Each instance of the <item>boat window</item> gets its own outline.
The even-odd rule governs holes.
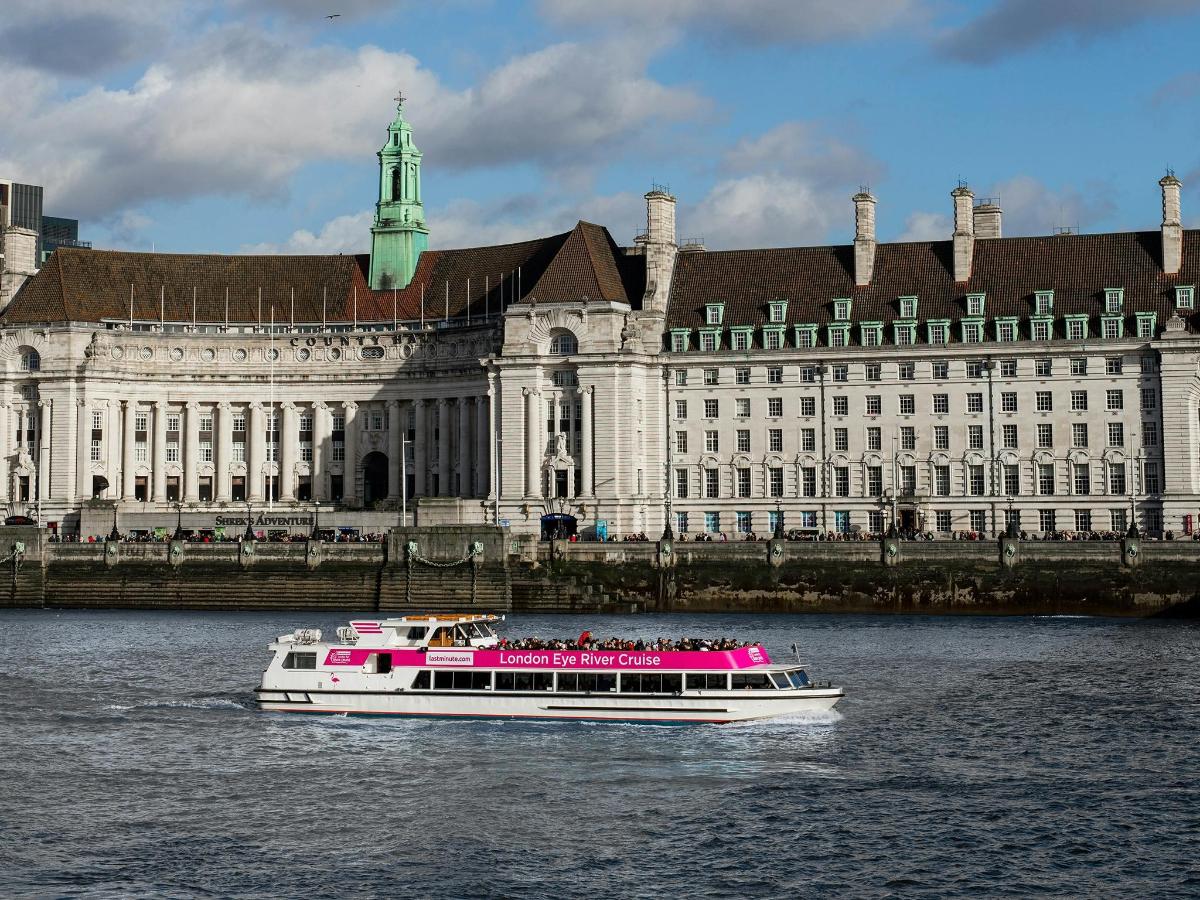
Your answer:
[[[561,672],[557,674],[557,691],[575,692],[580,690],[579,677],[577,673],[571,673]]]
[[[515,674],[511,672],[497,672],[495,680],[495,689],[498,691],[510,691],[515,689]]]
[[[734,673],[731,677],[733,689],[773,689],[773,685],[766,673]]]
[[[728,690],[728,678],[727,674],[700,673],[687,675],[687,686],[689,690]]]
[[[428,627],[410,627],[407,632],[407,640],[412,641],[419,641],[424,638],[428,631]]]
[[[282,663],[283,669],[316,670],[316,654],[313,652],[289,652]]]
[[[662,676],[662,691],[669,693],[678,693],[682,691],[682,674],[678,673],[664,673]]]
[[[633,673],[621,672],[621,691],[625,693],[657,693],[662,691],[662,676],[657,673]]]
[[[599,676],[594,672],[580,672],[580,690],[591,692],[596,690],[600,690]]]
[[[543,690],[548,691],[553,690],[553,673],[549,672],[535,672],[533,675],[533,684],[534,690]]]
[[[803,669],[794,669],[789,672],[790,678],[794,686],[798,688],[809,686],[809,680],[806,673]]]
[[[429,646],[442,647],[451,646],[453,642],[452,633],[450,627],[440,627],[435,631],[433,636],[429,642]]]
[[[453,688],[453,679],[454,673],[447,671],[434,671],[434,688],[440,690],[449,690]]]
[[[414,679],[411,686],[414,689],[429,689],[431,682],[431,674],[430,670],[420,670]]]
[[[533,689],[533,672],[516,672],[515,678],[514,690],[521,691],[528,691]]]
[[[486,690],[491,688],[491,672],[485,671],[471,671],[457,671],[453,673],[453,690]]]
[[[791,683],[789,678],[786,673],[780,672],[775,672],[770,674],[772,679],[775,682],[776,686],[782,689],[787,689],[791,687]]]
[[[595,690],[602,692],[617,692],[617,678],[616,674],[606,673],[596,674],[596,685]]]

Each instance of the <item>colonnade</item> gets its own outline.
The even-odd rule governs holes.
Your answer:
[[[93,475],[102,471],[110,484],[106,496],[128,501],[139,499],[138,478],[146,478],[143,500],[162,503],[177,498],[184,502],[235,502],[235,478],[240,480],[237,500],[263,501],[272,495],[282,503],[303,499],[354,506],[364,502],[367,486],[364,468],[366,456],[377,451],[387,458],[387,500],[400,500],[404,474],[409,475],[409,496],[487,496],[491,488],[489,473],[492,439],[489,396],[404,400],[336,401],[194,401],[79,400],[76,495],[82,500],[93,496]],[[93,433],[100,430],[100,447],[93,451]],[[48,466],[49,442],[40,447]]]

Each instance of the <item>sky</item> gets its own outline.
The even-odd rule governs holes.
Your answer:
[[[582,219],[603,224],[625,245],[645,223],[643,194],[657,183],[678,197],[679,238],[700,240],[710,249],[845,243],[853,238],[852,194],[865,185],[876,197],[880,240],[948,239],[952,190],[962,179],[981,197],[999,197],[1006,235],[1045,234],[1065,225],[1086,232],[1156,229],[1162,217],[1157,181],[1169,167],[1184,181],[1184,224],[1200,227],[1200,0],[532,0],[528,2],[370,0],[5,0],[0,26],[0,177],[45,185],[45,213],[81,219],[81,236],[98,247],[177,252],[262,253],[367,252],[380,149],[400,90],[423,158],[423,195],[432,248],[508,242],[560,232]]]

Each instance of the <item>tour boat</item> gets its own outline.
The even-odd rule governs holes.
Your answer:
[[[478,718],[607,720],[655,723],[726,723],[828,711],[844,696],[843,688],[811,681],[802,665],[773,663],[762,645],[744,645],[731,649],[627,649],[595,649],[591,640],[581,640],[575,649],[526,649],[501,642],[493,627],[504,619],[494,615],[418,615],[350,623],[337,629],[337,642],[325,642],[319,629],[298,629],[268,645],[273,655],[256,692],[259,709],[284,712]]]

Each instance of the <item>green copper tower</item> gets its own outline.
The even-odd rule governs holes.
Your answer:
[[[402,110],[404,99],[400,94],[394,120],[388,128],[388,140],[378,153],[380,180],[372,237],[370,284],[373,289],[404,288],[412,280],[420,253],[428,247],[428,231],[424,219],[420,182],[421,152],[413,145],[411,126],[404,118]]]

